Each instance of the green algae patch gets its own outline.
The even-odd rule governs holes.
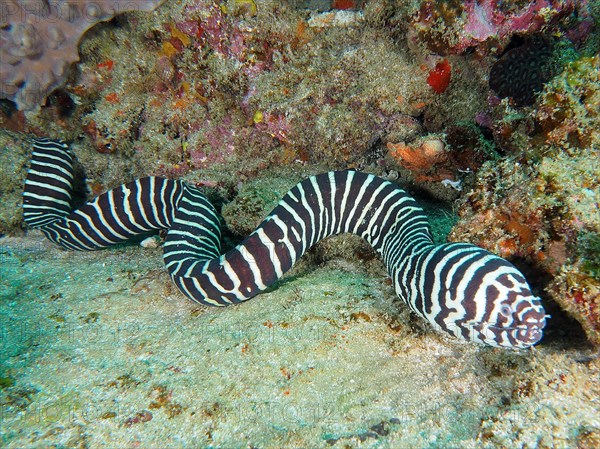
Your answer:
[[[276,173],[271,173],[271,176],[254,179],[242,184],[234,200],[223,207],[222,213],[230,229],[237,234],[245,236],[251,233],[268,213],[276,206],[279,201],[295,184],[301,180],[298,174],[294,174],[290,171],[281,170]]]
[[[0,389],[4,389],[13,386],[15,382],[13,378],[9,377],[0,377]]]
[[[578,249],[582,262],[582,270],[597,280],[600,280],[600,234],[596,233],[582,232],[578,237]]]
[[[433,239],[436,244],[439,244],[447,242],[447,237],[453,226],[457,223],[458,218],[449,207],[443,204],[427,202],[421,199],[418,202],[425,212],[428,218],[432,234]]]

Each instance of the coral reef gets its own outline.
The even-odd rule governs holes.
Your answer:
[[[540,275],[539,287],[582,325],[591,341],[600,345],[600,280],[596,268],[599,260],[592,249],[600,234],[600,217],[598,213],[600,190],[600,119],[596,106],[600,96],[599,59],[598,55],[593,58],[583,57],[571,63],[545,87],[531,116],[524,116],[496,124],[496,143],[514,154],[513,159],[489,163],[479,173],[479,179],[474,191],[468,194],[460,210],[461,220],[451,235],[452,239],[467,239],[479,243],[508,258],[514,258],[547,273],[548,279]]]
[[[60,0],[56,1],[40,0],[4,0],[0,6],[0,97],[14,101],[20,110],[31,110],[40,106],[51,91],[64,84],[69,72],[70,65],[79,59],[77,48],[81,38],[87,30],[100,22],[109,20],[117,14],[130,11],[150,11],[165,0],[76,0]]]
[[[486,104],[487,81],[479,63],[468,60],[433,61],[424,65],[393,40],[398,29],[378,20],[379,2],[368,2],[362,10],[335,10],[323,13],[264,2],[248,9],[238,2],[187,1],[157,10],[152,16],[135,16],[135,22],[100,25],[80,44],[81,61],[63,92],[76,106],[64,114],[51,97],[48,106],[11,126],[81,142],[81,156],[92,168],[91,176],[106,188],[149,173],[186,177],[198,170],[217,168],[247,178],[271,165],[323,163],[329,168],[366,167],[381,171],[396,170],[398,162],[386,152],[386,142],[418,146],[418,139],[443,131],[445,127],[469,122]],[[406,20],[415,12],[415,5],[406,4],[395,9],[396,17]],[[458,110],[451,105],[456,101],[466,105]],[[9,123],[9,118],[0,112],[0,122]],[[464,148],[465,154],[473,154],[475,147]],[[450,68],[452,64],[452,82],[449,86]]]
[[[291,0],[288,2],[297,8],[301,8],[313,10],[321,12],[333,9],[344,10],[353,10],[362,8],[366,2],[366,0]]]
[[[600,100],[600,56],[590,57],[583,56],[568,64],[564,71],[553,80],[541,97],[538,105],[533,112],[536,128],[532,143],[540,142],[545,145],[550,145],[570,149],[597,148],[600,119],[596,106]]]

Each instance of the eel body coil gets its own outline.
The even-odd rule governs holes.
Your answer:
[[[349,232],[365,238],[381,256],[399,297],[416,313],[438,329],[460,339],[513,349],[531,347],[541,339],[546,316],[538,298],[533,295],[523,275],[509,262],[476,246],[464,243],[434,244],[425,214],[414,199],[396,185],[375,176],[355,171],[334,171],[309,177],[292,188],[258,227],[239,245],[225,254],[220,253],[220,218],[214,207],[197,188],[182,181],[155,177],[141,178],[104,193],[73,211],[71,205],[73,178],[72,155],[68,146],[60,141],[37,138],[33,140],[32,162],[24,188],[24,219],[30,227],[39,229],[54,243],[71,250],[94,250],[111,246],[152,230],[168,230],[164,246],[164,260],[169,274],[182,293],[194,301],[205,305],[222,306],[239,303],[251,298],[275,282],[314,244],[328,236]]]

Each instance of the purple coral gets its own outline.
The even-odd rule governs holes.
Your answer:
[[[186,7],[187,20],[176,24],[177,28],[184,33],[198,38],[198,45],[206,44],[215,52],[224,57],[240,61],[244,61],[244,54],[246,50],[244,35],[239,27],[233,25],[228,19],[221,8],[216,4],[207,5],[199,2]],[[189,18],[199,15],[198,20],[192,20]]]
[[[431,50],[439,54],[462,54],[468,49],[479,49],[484,53],[492,47],[503,48],[515,34],[523,36],[541,32],[546,34],[565,33],[573,40],[582,40],[593,27],[588,0],[537,0],[521,2],[503,2],[499,0],[466,0],[462,2],[437,2],[433,0],[424,0],[414,23],[416,31]]]
[[[535,0],[518,10],[510,13],[504,13],[498,6],[498,0],[467,0],[463,6],[466,14],[464,25],[464,33],[455,49],[460,52],[469,47],[474,46],[491,38],[498,38],[502,39],[517,33],[527,33],[538,31],[553,18],[567,15],[575,9],[575,2],[571,0]],[[581,8],[586,1],[582,1],[579,6]]]
[[[3,0],[0,4],[0,97],[14,101],[20,110],[33,110],[43,103],[48,94],[65,82],[70,64],[79,59],[77,47],[80,39],[87,30],[99,22],[108,20],[120,13],[131,11],[151,11],[165,0]]]

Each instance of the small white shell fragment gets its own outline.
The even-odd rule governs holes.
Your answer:
[[[444,186],[452,188],[458,191],[462,191],[462,189],[461,180],[458,180],[454,181],[449,179],[445,179],[440,182],[444,185]]]
[[[145,248],[158,248],[160,245],[160,238],[157,236],[150,236],[140,242],[140,246],[144,247]]]
[[[314,28],[339,27],[346,27],[356,25],[364,20],[363,11],[336,10],[338,11],[332,11],[315,14],[308,20],[309,27]]]

